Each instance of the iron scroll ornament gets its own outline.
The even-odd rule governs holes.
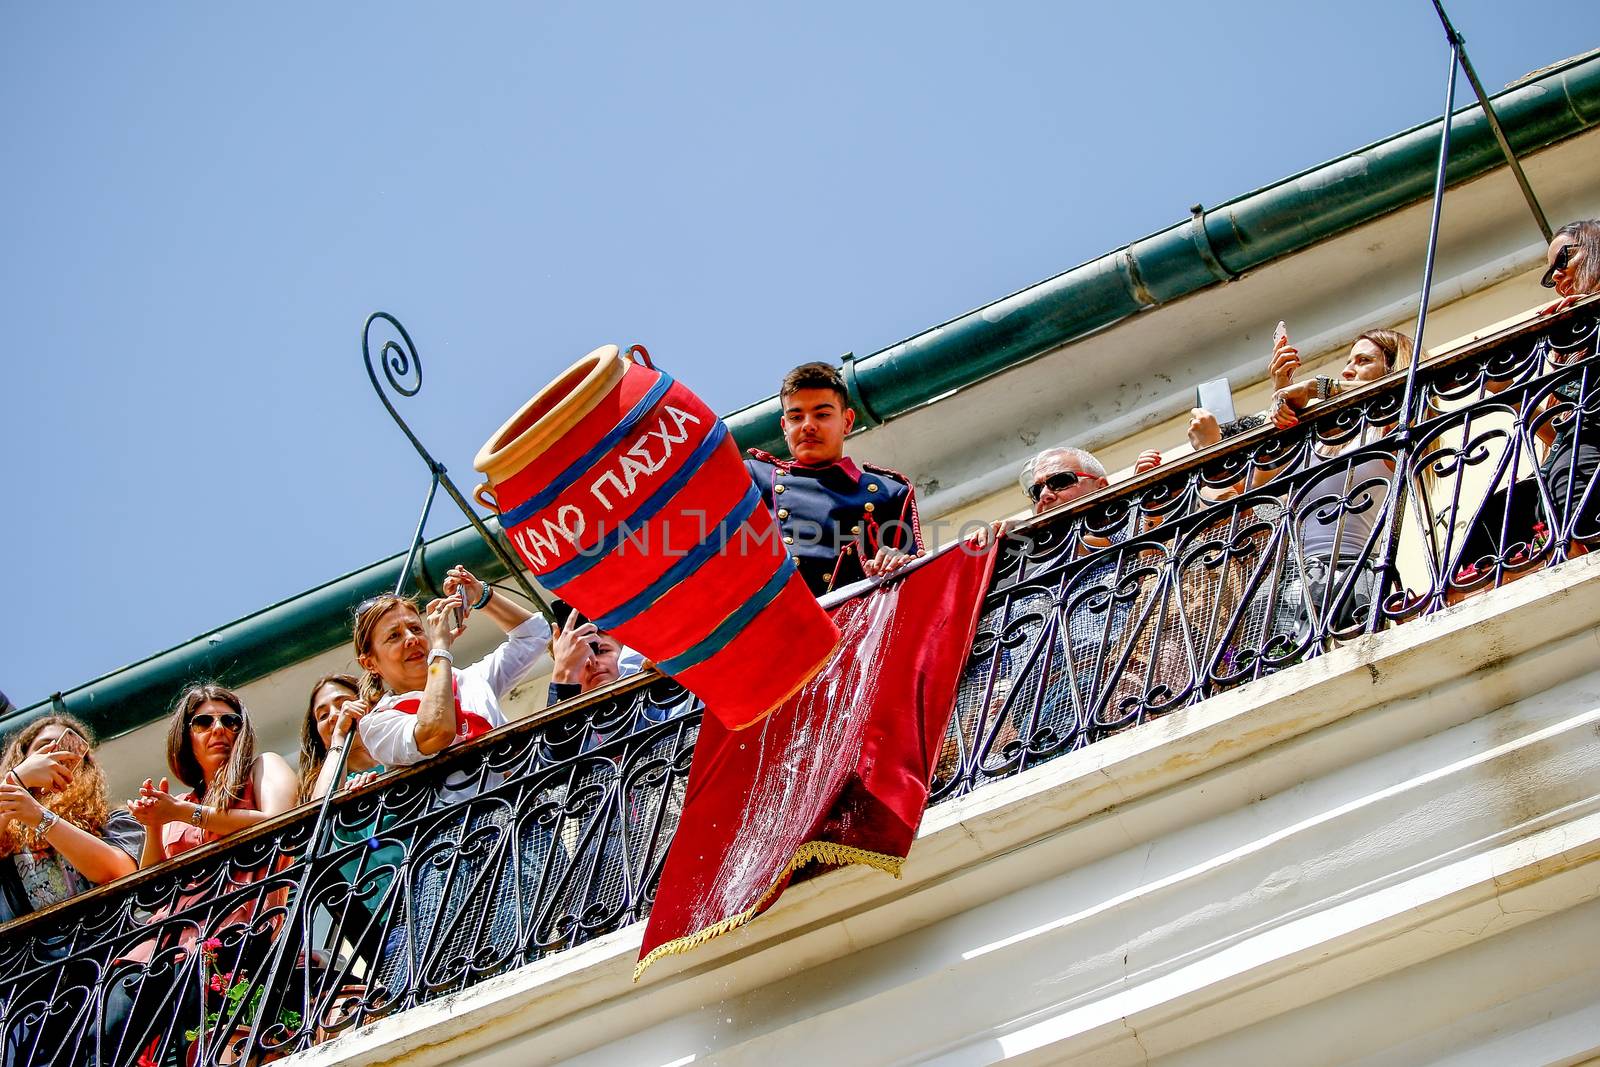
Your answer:
[[[552,609],[524,575],[520,564],[481,519],[449,476],[446,467],[434,458],[402,417],[380,382],[373,358],[374,327],[380,320],[389,324],[398,334],[399,342],[392,338],[384,341],[378,351],[384,378],[398,395],[408,398],[418,396],[422,386],[422,362],[410,334],[394,315],[378,310],[369,315],[363,326],[362,349],[366,371],[374,391],[390,415],[428,467],[431,484],[396,587],[397,594],[402,591],[420,547],[424,529],[436,490],[441,485],[478,534],[491,549],[520,587],[523,594],[552,625],[556,623]]]

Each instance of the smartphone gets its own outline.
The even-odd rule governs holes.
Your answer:
[[[1235,422],[1236,415],[1233,403],[1228,379],[1224,377],[1203,383],[1196,389],[1196,406],[1212,413],[1219,424]]]
[[[1274,330],[1272,347],[1275,351],[1280,342],[1287,338],[1287,329],[1285,321],[1280,320]]]
[[[74,730],[66,729],[57,739],[53,746],[54,751],[67,753],[77,757],[80,762],[89,754],[89,746],[86,740]]]
[[[456,602],[451,605],[452,619],[452,628],[459,631],[463,626],[468,607],[466,591],[464,586],[459,586],[456,595]]]

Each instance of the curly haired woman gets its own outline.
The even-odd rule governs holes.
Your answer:
[[[94,756],[86,727],[70,715],[54,714],[40,718],[11,738],[0,757],[0,922],[17,918],[133,872],[143,843],[144,831],[127,812],[109,806],[103,770]]]

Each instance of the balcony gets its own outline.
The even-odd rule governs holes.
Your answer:
[[[1089,900],[1082,911],[968,947],[959,960],[990,985],[971,1002],[1017,1001],[994,1046],[961,1044],[958,1010],[917,1050],[964,1059],[1080,1054],[1120,1063],[1132,1042],[1181,1049],[1232,1031],[1204,1002],[1263,1017],[1314,1010],[1318,998],[1476,944],[1481,935],[1586,905],[1595,841],[1594,713],[1571,714],[1571,694],[1552,712],[1501,713],[1518,698],[1555,692],[1590,668],[1600,573],[1577,553],[1600,537],[1592,508],[1540,461],[1551,433],[1586,439],[1600,405],[1600,301],[1503,331],[1425,365],[1407,413],[1401,376],[1320,404],[1292,431],[1261,428],[1021,526],[1005,540],[935,779],[929,816],[902,887],[855,870],[801,884],[751,929],[651,972],[637,988],[624,979],[681,806],[701,709],[676,685],[652,674],[630,678],[342,796],[323,815],[312,807],[9,925],[0,946],[0,1019],[12,1063],[91,1063],[393,1062],[447,1038],[483,1047],[521,1029],[541,1036],[517,1062],[603,1048],[600,1036],[575,1037],[570,1012],[605,1020],[654,988],[678,990],[627,1023],[634,1050],[672,1047],[661,1028],[721,971],[732,970],[718,997],[760,1007],[760,986],[837,959],[843,987],[882,980],[884,946],[919,936],[918,907],[957,916],[1025,891],[1022,856],[1041,857],[1062,898]],[[1245,812],[1340,779],[1362,777],[1362,800],[1319,799],[1313,819],[1381,842],[1358,857],[1298,855],[1316,878],[1251,866],[1304,826],[1294,820],[1119,896],[1073,886],[1135,844],[1173,834],[1200,855],[1195,820],[1235,820],[1203,840],[1227,841]],[[1179,900],[1237,907],[1241,898],[1206,880],[1224,869],[1283,906],[1191,924],[1159,969],[1169,1003],[1130,961],[1150,935],[1096,916],[1161,913],[1174,886],[1209,886]],[[1122,954],[1119,994],[1099,975],[1047,1013],[1027,994]],[[782,1009],[766,1029],[719,1040],[781,1058]],[[1427,782],[1487,781],[1493,817]],[[841,999],[813,990],[809,1014],[863,1027]],[[1276,955],[1241,961],[1261,938],[1296,939]],[[1415,767],[1399,756],[1431,745],[1450,750]],[[1262,1003],[1266,972],[1283,980],[1278,1003]],[[1052,973],[1020,946],[1051,946]],[[1333,534],[1322,557],[1307,544],[1313,529]],[[1518,921],[1500,897],[1534,900]],[[1125,1021],[1153,1011],[1144,1038]],[[1456,880],[1425,898],[1416,883]],[[758,961],[786,944],[782,966]]]

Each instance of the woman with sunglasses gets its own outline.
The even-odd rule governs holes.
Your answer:
[[[1541,438],[1550,446],[1542,467],[1556,515],[1552,526],[1570,540],[1569,554],[1582,554],[1588,550],[1584,543],[1600,535],[1600,493],[1593,489],[1596,471],[1600,469],[1600,418],[1580,413],[1594,406],[1596,393],[1600,391],[1591,371],[1571,371],[1553,390],[1545,406],[1571,405],[1577,412],[1560,422],[1546,421],[1539,428]],[[1559,313],[1585,297],[1600,292],[1600,220],[1585,220],[1567,224],[1557,231],[1547,249],[1547,269],[1540,282],[1544,287],[1554,289],[1560,299],[1541,311],[1545,315]],[[1593,355],[1592,343],[1564,350],[1551,349],[1551,361],[1557,371]]]
[[[15,919],[135,871],[144,831],[127,812],[109,807],[104,774],[87,740],[88,732],[82,723],[69,715],[53,714],[38,719],[11,738],[0,758],[0,922]]]
[[[168,763],[172,774],[192,791],[174,797],[164,776],[158,784],[147,778],[127,808],[148,830],[140,866],[150,866],[269,819],[294,807],[299,799],[298,779],[286,760],[274,752],[257,753],[254,731],[240,696],[225,687],[210,684],[193,686],[179,697],[170,719],[168,737]]]
[[[1582,220],[1567,224],[1555,233],[1547,249],[1547,269],[1540,281],[1543,287],[1555,290],[1560,299],[1542,310],[1542,314],[1555,314],[1586,296],[1600,292],[1600,220]]]

